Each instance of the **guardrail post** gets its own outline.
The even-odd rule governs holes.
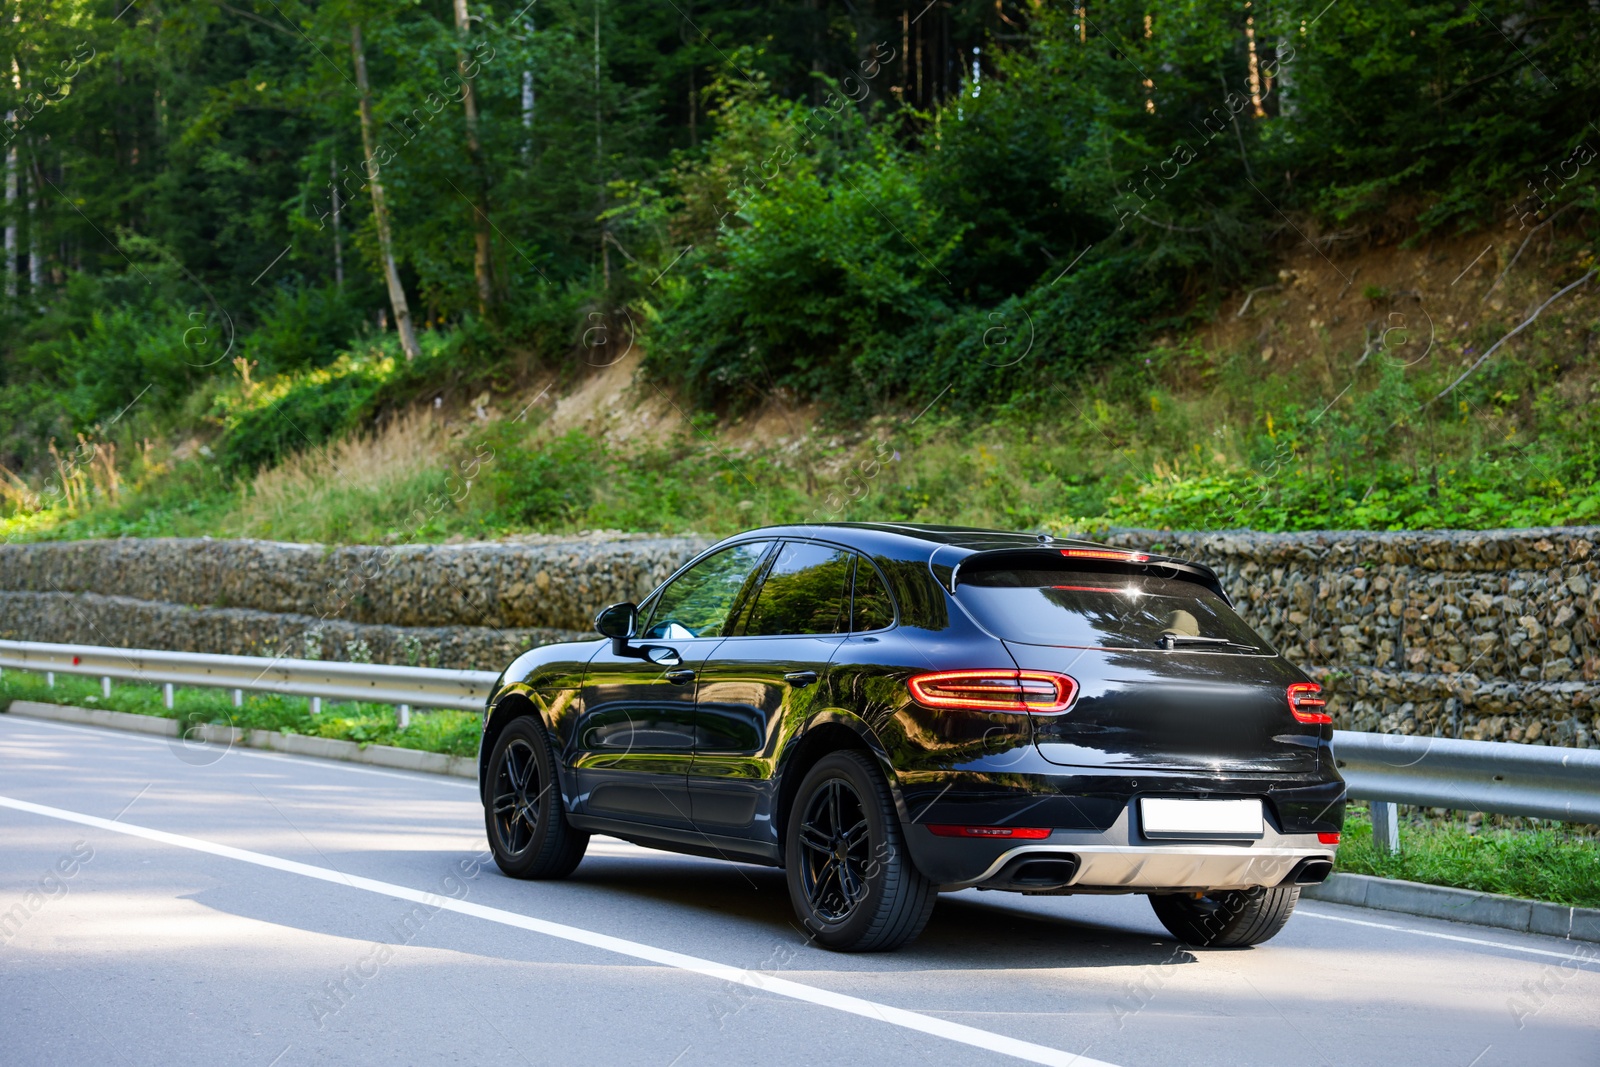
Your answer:
[[[310,701],[310,714],[315,715],[320,714],[322,709],[322,698],[319,696],[313,696]]]
[[[1390,856],[1397,855],[1400,850],[1399,830],[1397,805],[1393,802],[1381,801],[1372,801],[1370,807],[1374,846],[1380,855]]]
[[[47,686],[53,688],[55,684],[55,673],[52,671],[47,671],[46,674]]]
[[[110,676],[103,676],[101,680],[102,686],[102,694],[103,698],[109,698],[111,695],[111,688],[112,684]]]
[[[166,682],[163,686],[163,695],[164,705],[167,710],[172,710],[174,706],[174,685]]]
[[[243,701],[243,690],[236,688],[232,690],[232,705],[237,708],[242,707]]]
[[[410,724],[410,717],[411,707],[407,704],[399,704],[396,709],[396,714],[397,728],[401,730],[407,729]]]

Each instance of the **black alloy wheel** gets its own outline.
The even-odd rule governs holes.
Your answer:
[[[828,922],[843,921],[865,894],[867,871],[871,858],[866,819],[860,797],[845,779],[833,778],[826,780],[810,799],[800,825],[800,873],[807,900],[814,914]]]
[[[1247,947],[1267,941],[1281,930],[1291,916],[1300,895],[1299,886],[1149,895],[1149,900],[1158,919],[1179,941],[1194,947],[1221,948]]]
[[[588,835],[572,828],[566,819],[549,743],[538,721],[531,716],[516,719],[505,728],[496,744],[489,765],[489,789],[485,812],[487,834],[497,866],[509,876],[527,879],[555,879],[567,876],[579,865],[588,844]]]
[[[843,750],[824,757],[807,773],[796,795],[786,836],[786,867],[791,899],[803,926],[821,946],[843,951],[878,951],[894,949],[914,939],[926,925],[937,896],[935,888],[915,869],[906,851],[895,808],[882,774],[863,753]]]

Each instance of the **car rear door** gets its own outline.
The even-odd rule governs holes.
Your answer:
[[[1067,713],[1034,716],[1034,740],[1042,756],[1052,763],[1076,767],[1178,770],[1219,773],[1308,773],[1318,769],[1318,732],[1294,720],[1287,699],[1287,686],[1302,677],[1279,657],[1191,651],[1076,649],[1008,641],[1006,645],[1020,669],[1067,673],[1079,683],[1078,697]]]
[[[696,707],[695,750],[688,781],[694,825],[704,833],[740,836],[775,842],[772,787],[778,748],[786,722],[803,719],[812,703],[828,690],[828,664],[849,626],[850,587],[856,555],[847,549],[818,541],[783,541],[744,608],[736,632],[720,644],[702,669]]]
[[[1325,727],[1297,719],[1288,701],[1288,686],[1305,678],[1242,621],[1218,592],[1169,568],[1102,561],[1069,561],[1031,553],[995,553],[961,564],[954,598],[986,629],[1002,639],[1020,670],[1064,673],[1077,681],[1077,697],[1066,712],[1034,716],[1034,742],[1048,761],[1070,767],[1293,774],[1316,771]]]

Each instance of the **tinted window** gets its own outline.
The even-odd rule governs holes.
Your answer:
[[[896,560],[879,557],[874,561],[877,567],[886,578],[899,611],[899,625],[938,631],[950,627],[948,583],[943,587],[937,582],[928,562],[920,560]]]
[[[853,556],[849,552],[829,546],[802,542],[784,542],[759,589],[744,630],[747,635],[792,635],[841,633],[845,628]]]
[[[729,616],[742,589],[771,542],[757,542],[730,546],[701,561],[672,581],[656,599],[641,635],[648,638],[682,639],[692,637],[722,636]]]
[[[858,558],[855,575],[852,631],[864,631],[882,629],[892,625],[894,621],[894,606],[888,590],[875,568],[865,558]]]
[[[1164,634],[1226,639],[1270,655],[1271,648],[1213,592],[1194,583],[1141,575],[1026,569],[962,571],[955,597],[989,631],[1003,638],[1030,643],[1148,649],[1161,648]]]

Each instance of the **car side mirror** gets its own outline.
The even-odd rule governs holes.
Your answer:
[[[618,655],[625,655],[629,653],[628,642],[634,635],[637,623],[637,608],[632,602],[611,605],[598,613],[595,620],[595,630],[603,636],[611,639],[614,653]]]

